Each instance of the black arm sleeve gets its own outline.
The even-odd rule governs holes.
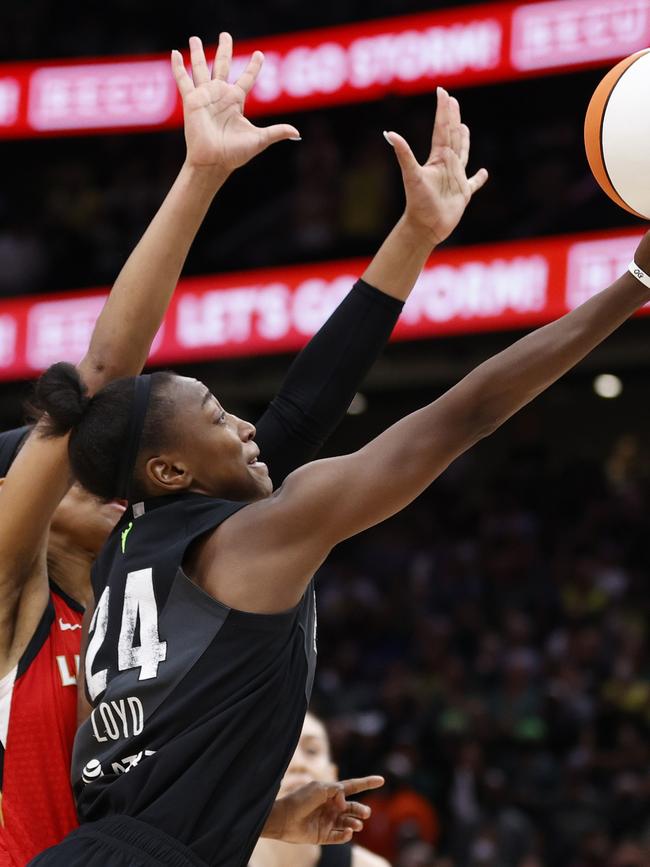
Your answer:
[[[23,426],[23,427],[4,432],[0,434],[0,478],[6,475],[22,444],[31,430],[31,426]]]
[[[351,401],[368,371],[386,345],[403,307],[403,302],[386,295],[360,279],[327,321],[296,358],[290,368],[279,393],[271,403],[257,424],[256,441],[260,447],[261,457],[267,464],[275,488],[279,487],[290,472],[313,458],[344,417]]]

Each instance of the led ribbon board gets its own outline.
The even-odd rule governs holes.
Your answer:
[[[430,91],[439,83],[451,89],[606,64],[650,45],[650,0],[556,0],[540,3],[491,3],[238,42],[232,75],[237,75],[254,49],[262,48],[267,58],[258,83],[247,100],[247,115],[275,114],[377,99],[389,94],[407,94]],[[170,71],[168,55],[153,56],[0,64],[0,138],[156,130],[177,127],[182,123],[181,106]]]
[[[626,270],[642,234],[636,230],[527,240],[436,251],[420,277],[395,330],[394,339],[405,340],[533,327],[561,316],[613,282]],[[149,358],[156,365],[296,351],[303,346],[322,324],[367,265],[366,260],[351,260],[182,279]],[[107,289],[0,301],[0,380],[31,378],[57,360],[79,361],[86,351],[95,322],[105,300]]]

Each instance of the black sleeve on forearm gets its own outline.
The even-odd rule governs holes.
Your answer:
[[[327,321],[293,362],[280,390],[257,424],[256,441],[260,448],[261,459],[266,462],[275,488],[279,487],[290,472],[313,458],[341,421],[366,374],[385,346],[403,308],[402,302],[359,280]]]
[[[31,430],[31,426],[23,426],[23,427],[0,433],[0,478],[5,477],[21,446]]]

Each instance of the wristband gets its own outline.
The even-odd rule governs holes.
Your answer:
[[[643,271],[633,260],[628,267],[628,271],[639,281],[650,290],[650,276]]]

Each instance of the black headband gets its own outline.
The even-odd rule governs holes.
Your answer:
[[[134,389],[134,400],[130,420],[127,446],[123,456],[119,471],[116,498],[130,500],[135,466],[140,447],[142,432],[149,402],[151,387],[151,375],[146,374],[135,378]]]
[[[26,438],[31,430],[31,426],[24,426],[0,434],[0,478],[6,476],[23,440]]]

